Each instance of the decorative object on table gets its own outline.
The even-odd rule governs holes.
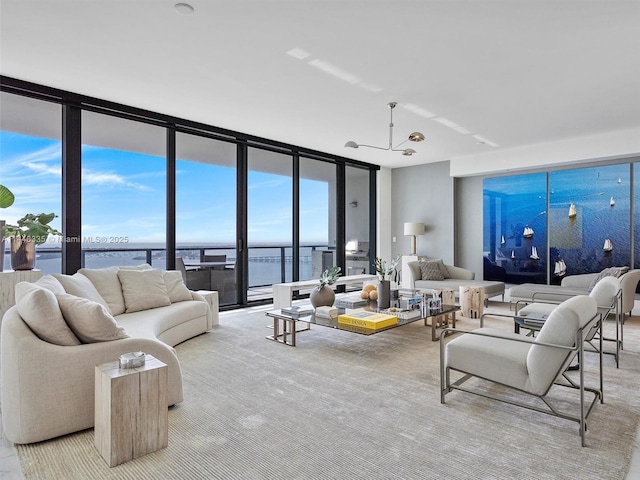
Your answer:
[[[427,300],[428,309],[432,311],[435,310],[440,310],[442,307],[442,302],[441,298],[437,297],[432,297]]]
[[[338,308],[329,306],[318,306],[315,311],[315,318],[325,318],[334,320],[338,318]]]
[[[376,301],[378,298],[378,293],[377,288],[375,285],[371,284],[366,284],[368,285],[364,285],[360,295],[361,299],[365,300],[369,300]]]
[[[387,280],[395,271],[400,258],[399,255],[392,260],[388,267],[386,261],[380,257],[376,257],[373,265],[380,278],[378,286],[378,309],[385,309],[390,307],[390,280]]]
[[[400,320],[412,320],[421,318],[421,314],[420,310],[412,309],[410,310],[393,307],[389,307],[391,308],[383,310],[379,313],[384,313],[390,315],[396,316]]]
[[[416,255],[416,237],[419,236],[424,235],[426,227],[424,223],[416,222],[404,222],[404,236],[411,236],[411,255]]]
[[[335,266],[325,270],[325,271],[321,274],[318,287],[314,288],[310,295],[310,301],[313,307],[316,308],[320,306],[332,306],[335,300],[335,293],[329,285],[333,285],[341,274],[341,267]]]
[[[0,185],[0,208],[7,208],[11,206],[14,202],[15,198],[13,194],[8,188],[3,185]],[[4,232],[5,220],[0,220],[0,254],[1,252],[0,261],[0,272],[3,272],[4,258],[5,241]]]
[[[144,366],[146,357],[145,353],[141,351],[127,353],[120,355],[119,360],[119,368],[123,369],[130,368],[136,368]]]
[[[369,296],[365,299],[360,297],[362,295],[346,295],[335,299],[334,306],[340,309],[349,309],[365,307],[369,304]]]
[[[62,233],[50,226],[50,222],[58,216],[53,213],[41,213],[39,214],[27,214],[17,221],[17,225],[5,225],[3,230],[6,236],[11,238],[11,265],[14,270],[32,270],[35,266],[35,247],[46,242],[49,235],[62,235]]]
[[[367,311],[362,310],[340,315],[338,317],[338,323],[351,326],[373,330],[377,330],[398,324],[398,320],[396,316],[387,314]]]
[[[344,146],[348,148],[354,148],[365,147],[383,150],[402,152],[403,155],[410,156],[417,152],[412,148],[398,149],[398,147],[408,140],[414,142],[420,142],[425,140],[425,136],[421,133],[416,131],[410,134],[407,139],[402,142],[394,148],[392,143],[393,141],[393,109],[397,106],[397,102],[389,102],[388,106],[390,110],[389,137],[388,147],[381,147],[356,143],[355,141],[347,141]]]

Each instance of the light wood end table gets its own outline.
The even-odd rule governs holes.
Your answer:
[[[112,467],[168,446],[168,419],[167,390],[168,374],[166,364],[147,354],[145,365],[137,368],[120,369],[118,361],[102,364],[95,367],[95,446],[108,465]]]

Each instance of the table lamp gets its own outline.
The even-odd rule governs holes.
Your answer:
[[[404,236],[411,236],[411,254],[414,255],[416,254],[416,236],[425,234],[425,224],[417,222],[405,222],[404,225]]]

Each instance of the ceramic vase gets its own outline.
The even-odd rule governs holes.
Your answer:
[[[310,302],[314,308],[321,306],[333,306],[335,299],[335,293],[331,287],[325,285],[320,289],[314,288],[310,295]]]
[[[35,266],[35,243],[32,237],[11,237],[11,266],[14,271],[25,270],[32,270]]]
[[[388,309],[390,306],[390,280],[380,280],[378,286],[378,309]]]

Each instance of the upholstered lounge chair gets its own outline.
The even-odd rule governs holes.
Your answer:
[[[610,338],[603,336],[602,339],[615,342],[615,351],[602,351],[606,354],[611,354],[615,356],[616,367],[619,367],[620,350],[622,345],[620,334],[622,327],[621,321],[622,315],[622,292],[619,278],[610,276],[601,279],[594,287],[589,295],[596,300],[598,311],[604,324],[608,316],[613,315],[615,320],[616,332],[615,339]],[[525,319],[528,317],[536,315],[549,315],[557,306],[560,302],[552,302],[549,300],[545,302],[537,302],[529,304],[518,310],[517,315]],[[599,348],[593,343],[596,333],[596,328],[586,334],[585,340],[596,352]],[[539,327],[535,321],[531,324],[531,330],[538,330]]]
[[[585,387],[584,361],[577,372],[567,372],[566,369],[577,354],[583,358],[584,336],[597,325],[601,325],[595,299],[587,296],[577,296],[562,303],[555,308],[535,338],[496,328],[481,328],[458,336],[447,342],[445,333],[457,330],[446,329],[441,333],[440,346],[441,403],[445,403],[445,396],[454,390],[460,390],[578,422],[582,446],[585,445],[586,420],[598,400],[602,401],[602,390]],[[530,395],[540,400],[543,404],[525,403],[505,395],[500,397],[462,385],[468,380],[475,377],[505,386]],[[560,411],[546,396],[555,385],[568,387],[579,391],[579,414]],[[585,405],[585,392],[591,392],[593,398],[589,406]],[[452,383],[451,371],[462,373],[461,377]],[[602,354],[600,349],[600,374],[602,370]]]

